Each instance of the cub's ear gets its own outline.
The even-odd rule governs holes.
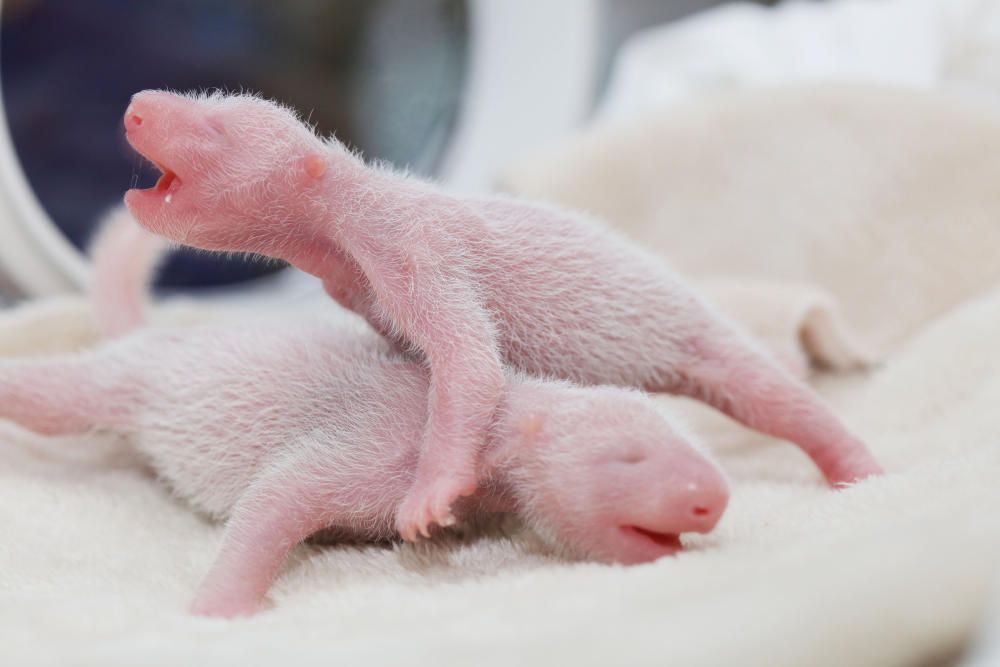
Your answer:
[[[299,160],[299,165],[306,180],[310,180],[317,181],[323,177],[327,170],[327,164],[323,156],[319,154],[314,153],[305,156]]]
[[[533,443],[542,431],[544,424],[544,420],[541,415],[533,413],[526,416],[519,422],[518,427],[521,435],[526,443]]]
[[[530,459],[535,457],[538,450],[543,447],[548,440],[546,437],[545,418],[541,413],[528,413],[515,422],[514,427],[509,435],[511,439],[507,446],[489,448],[484,459],[485,470],[494,469],[517,460],[522,456],[526,456]]]

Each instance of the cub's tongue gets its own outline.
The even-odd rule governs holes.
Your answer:
[[[679,535],[670,533],[661,533],[633,526],[632,529],[662,547],[681,549],[682,545],[680,541]]]
[[[154,188],[157,192],[165,193],[176,189],[180,184],[180,182],[176,175],[171,170],[164,170],[163,173],[157,181]]]

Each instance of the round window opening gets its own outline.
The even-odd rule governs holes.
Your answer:
[[[119,201],[128,187],[153,185],[158,173],[125,143],[120,119],[132,94],[143,89],[255,91],[293,106],[324,135],[331,133],[369,158],[385,160],[423,175],[435,175],[458,115],[466,73],[469,22],[467,3],[459,0],[412,2],[405,0],[304,0],[278,3],[267,0],[146,0],[140,3],[115,0],[4,0],[0,17],[0,85],[11,137],[21,166],[35,194],[55,226],[78,248],[84,249],[101,215]],[[161,273],[161,287],[184,288],[235,284],[279,271],[281,264],[183,250],[175,255]]]

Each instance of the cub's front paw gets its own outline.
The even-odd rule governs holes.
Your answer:
[[[442,527],[452,526],[456,521],[451,509],[452,505],[461,497],[469,495],[476,490],[475,478],[467,479],[439,477],[427,483],[416,482],[410,490],[397,512],[396,527],[403,539],[410,542],[416,541],[419,536],[429,537],[431,528],[435,524]]]

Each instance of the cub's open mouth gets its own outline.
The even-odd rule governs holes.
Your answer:
[[[167,167],[162,163],[139,152],[151,165],[161,173],[154,184],[150,187],[140,188],[136,187],[131,189],[130,192],[141,193],[145,198],[155,197],[169,203],[174,195],[181,187],[183,183],[175,171]]]
[[[162,170],[163,172],[157,181],[154,187],[156,191],[165,193],[173,191],[180,186],[180,182],[175,173],[169,170]]]
[[[182,183],[175,172],[158,162],[151,160],[152,164],[162,173],[153,187],[144,189],[144,190],[154,192],[169,198],[181,187]]]
[[[622,530],[633,535],[654,542],[658,547],[674,551],[680,551],[683,547],[681,543],[679,535],[675,533],[662,533],[632,525],[622,526]]]

